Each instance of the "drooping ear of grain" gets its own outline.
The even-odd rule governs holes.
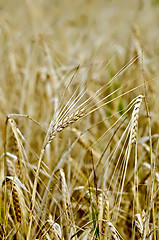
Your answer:
[[[60,132],[65,128],[66,128],[77,121],[78,120],[84,116],[84,110],[82,109],[83,110],[79,110],[74,113],[73,113],[62,120],[56,124],[51,127],[52,129],[50,134],[49,141],[50,142],[55,138],[56,134]]]

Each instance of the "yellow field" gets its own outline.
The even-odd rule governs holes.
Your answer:
[[[159,27],[159,0],[136,0],[132,1],[120,0],[73,0],[64,1],[52,0],[25,0],[0,0],[0,148],[1,152],[0,163],[0,240],[10,239],[29,240],[53,239],[57,240],[78,239],[82,240],[91,239],[101,240],[114,239],[150,239],[159,240],[159,126]]]

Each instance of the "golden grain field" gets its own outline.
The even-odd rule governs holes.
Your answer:
[[[130,239],[155,240],[159,239],[159,95],[159,0],[70,0],[66,1],[58,0],[0,0],[0,240],[43,240],[87,240]]]

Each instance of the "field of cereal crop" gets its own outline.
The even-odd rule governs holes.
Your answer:
[[[155,240],[159,239],[159,106],[159,0],[87,0],[62,0],[13,0],[0,0],[0,240],[43,240],[87,240],[130,239]]]

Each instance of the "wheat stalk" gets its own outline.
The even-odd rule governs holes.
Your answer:
[[[101,236],[102,233],[102,221],[100,221],[103,217],[103,193],[100,193],[98,196],[98,214],[99,228],[99,232]]]
[[[66,217],[66,218],[70,223],[71,221],[71,225],[73,225],[73,228],[70,229],[70,227],[66,229],[68,235],[72,234],[73,232],[74,234],[74,230],[72,233],[72,231],[74,227],[73,213],[72,212],[71,203],[68,189],[66,181],[65,176],[63,169],[60,169],[61,180],[62,190],[62,198],[64,210]],[[67,224],[68,226],[68,222],[66,222]]]

